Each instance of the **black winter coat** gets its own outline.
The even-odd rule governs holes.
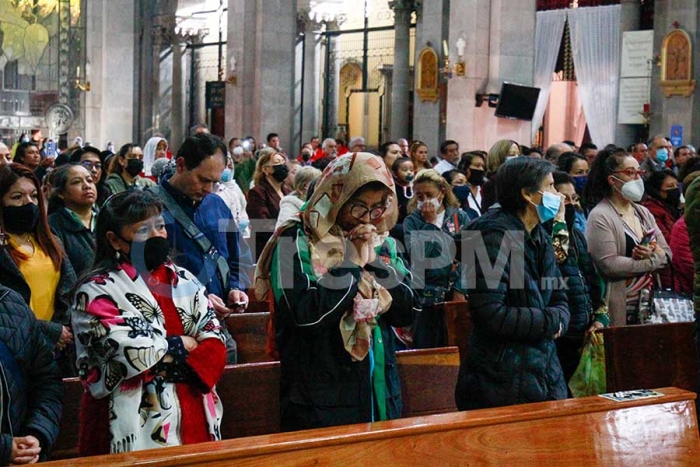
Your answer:
[[[370,356],[354,362],[344,347],[339,327],[342,315],[353,306],[353,300],[358,293],[359,268],[351,263],[345,262],[316,279],[309,269],[309,263],[299,258],[305,256],[305,237],[299,237],[299,230],[290,227],[281,235],[277,248],[277,260],[273,260],[271,275],[289,281],[283,288],[275,287],[275,318],[276,340],[281,362],[281,424],[284,431],[323,427],[372,421],[372,390],[370,376]],[[387,288],[393,299],[390,309],[378,318],[385,342],[391,335],[390,326],[403,327],[411,324],[413,317],[414,295],[409,285],[410,277],[401,277],[379,257],[376,261],[366,266],[367,271],[374,271],[378,279],[387,279],[396,285]],[[385,361],[387,410],[390,417],[400,413],[400,387],[395,363],[393,337],[384,345]],[[290,253],[283,253],[284,248],[297,248]],[[286,259],[288,254],[293,254],[293,258]]]
[[[3,392],[7,389],[11,403],[3,414],[8,413],[11,424],[12,433],[16,437],[31,435],[38,439],[42,450],[39,460],[46,460],[51,448],[58,436],[64,390],[59,370],[52,354],[52,345],[46,341],[33,314],[20,295],[6,287],[0,286],[0,339],[14,356],[23,376],[23,384],[15,379],[6,363],[2,361],[4,379]],[[0,437],[0,464],[7,465],[10,461],[12,446],[12,436],[8,431],[4,417]]]
[[[53,232],[62,242],[68,258],[72,266],[77,277],[80,277],[87,272],[91,267],[94,259],[95,245],[95,238],[93,233],[80,222],[76,219],[64,208],[60,208],[49,216],[49,223]]]
[[[529,235],[517,215],[504,212],[498,207],[488,211],[469,226],[470,230],[479,232],[484,242],[490,265],[482,265],[477,251],[475,264],[465,264],[466,269],[473,268],[475,280],[467,284],[473,325],[467,357],[461,364],[456,391],[456,402],[460,410],[475,409],[566,398],[567,392],[553,337],[559,332],[566,333],[569,315],[565,291],[561,290],[561,277],[549,236],[539,223]],[[516,239],[510,246],[510,256],[503,255],[501,245],[508,231],[524,235],[524,241]],[[522,278],[524,287],[517,285],[518,278]],[[524,264],[518,264],[517,257],[524,258]]]

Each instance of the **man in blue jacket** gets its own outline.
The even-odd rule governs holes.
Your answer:
[[[182,145],[176,157],[176,173],[153,190],[165,204],[163,215],[166,223],[171,251],[171,259],[178,265],[187,269],[198,277],[205,286],[218,318],[222,320],[232,312],[243,312],[248,304],[248,297],[244,291],[250,284],[250,272],[252,264],[249,248],[242,238],[230,210],[220,197],[213,194],[215,184],[219,182],[226,163],[226,146],[219,137],[209,134],[199,134],[189,137]],[[235,363],[235,344],[223,325],[227,341],[228,363]]]

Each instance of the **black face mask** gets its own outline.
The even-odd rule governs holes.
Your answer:
[[[678,207],[680,203],[680,199],[681,193],[679,188],[674,188],[676,189],[667,190],[666,193],[667,197],[665,201],[670,206],[675,207],[673,208],[678,208]]]
[[[569,230],[573,228],[575,222],[576,206],[572,204],[569,204],[565,205],[565,221]]]
[[[39,217],[39,208],[37,204],[29,203],[22,206],[11,206],[3,207],[3,216],[4,228],[11,233],[25,233],[34,231],[38,223]]]
[[[281,183],[285,180],[289,173],[289,171],[288,167],[284,164],[279,164],[281,165],[277,165],[273,166],[273,171],[274,169],[272,176],[276,181]]]
[[[304,152],[303,154],[302,152],[302,158],[304,161],[308,161],[310,159],[311,155],[308,153]]]
[[[132,264],[138,271],[152,271],[167,261],[170,248],[167,238],[159,237],[152,237],[144,241],[137,241],[127,242],[130,246],[130,252],[129,256]]]
[[[476,169],[469,169],[470,175],[468,179],[468,183],[473,186],[482,186],[484,183],[484,171]]]
[[[140,174],[143,169],[144,165],[143,161],[139,159],[127,159],[127,165],[125,169],[126,172],[133,177],[135,177]]]

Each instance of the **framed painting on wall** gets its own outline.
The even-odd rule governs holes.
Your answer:
[[[692,44],[690,36],[683,29],[675,29],[666,35],[662,43],[661,60],[661,79],[660,84],[666,97],[670,97],[674,95],[681,95],[688,98],[692,93],[695,87],[695,80],[692,79]]]

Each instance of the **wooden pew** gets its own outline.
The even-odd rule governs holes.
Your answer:
[[[675,388],[660,388],[663,397],[625,402],[616,402],[598,397],[581,398],[430,416],[254,437],[51,463],[46,466],[72,465],[77,467],[126,466],[216,466],[382,465],[511,465],[540,467],[544,465],[626,466],[655,465],[697,465],[700,454],[700,444],[694,404],[695,394]]]
[[[217,386],[217,391],[222,401],[224,413],[221,429],[223,439],[277,433],[280,429],[279,401],[280,397],[280,362],[264,362],[227,366]],[[453,391],[455,386],[459,364],[457,348],[452,347],[411,351],[401,351],[397,353],[398,370],[402,380],[402,392],[404,403],[404,417],[447,412],[456,410]],[[80,404],[83,391],[79,378],[64,379],[66,394],[64,401],[64,415],[61,423],[59,437],[53,449],[52,459],[65,459],[77,456],[78,427]]]
[[[460,362],[458,349],[454,347],[399,351],[396,355],[399,374],[401,380],[403,408],[402,416],[406,417],[453,412],[457,411],[454,394]]]
[[[83,392],[83,387],[79,378],[67,378],[63,380],[65,392],[61,422],[59,426],[59,435],[53,447],[51,455],[51,459],[63,459],[77,457],[78,431],[81,400]]]
[[[249,313],[233,314],[226,319],[226,323],[227,327],[237,344],[238,364],[251,363],[268,362],[274,360],[266,353],[267,333],[267,325],[269,318],[269,312],[262,313]]]
[[[249,303],[245,313],[268,313],[271,311],[270,307],[270,303],[266,301],[252,301],[252,299]]]
[[[668,324],[653,324],[607,328],[603,332],[605,344],[607,392],[667,386],[673,386],[695,392],[698,392],[698,365],[695,338],[695,323],[670,323]]]
[[[217,392],[221,399],[224,410],[224,414],[221,427],[222,438],[226,439],[274,433],[280,432],[280,362],[265,362],[259,363],[227,366],[217,386]]]
[[[468,342],[473,326],[468,301],[462,302],[447,302],[443,304],[445,312],[446,332],[449,346],[455,346],[459,348],[460,359],[464,360],[467,354]]]
[[[217,386],[217,390],[225,410],[221,426],[222,439],[277,433],[280,429],[279,407],[280,391],[280,362],[266,362],[262,363],[227,366]],[[83,390],[82,384],[78,378],[63,379],[66,392],[59,436],[52,452],[52,459],[63,459],[77,457],[78,429],[80,407]]]

